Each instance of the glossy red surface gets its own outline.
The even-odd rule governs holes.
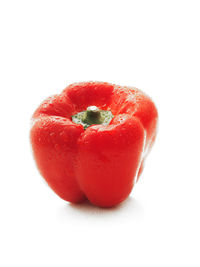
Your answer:
[[[135,88],[117,86],[112,84],[97,82],[88,82],[69,85],[61,94],[50,98],[43,102],[33,115],[33,125],[31,131],[31,141],[35,160],[42,176],[43,176],[51,188],[64,200],[76,203],[84,201],[86,198],[93,204],[104,207],[110,207],[118,204],[128,197],[138,176],[138,172],[141,174],[143,162],[155,139],[158,114],[155,105],[149,97],[139,90]],[[114,117],[109,125],[93,125],[84,130],[82,125],[72,123],[71,116],[83,110],[92,105],[96,105],[99,109],[109,110],[113,113]]]

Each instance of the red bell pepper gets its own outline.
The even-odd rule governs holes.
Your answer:
[[[120,203],[127,198],[142,171],[144,160],[155,139],[158,113],[155,106],[151,99],[141,91],[135,88],[127,87],[123,87],[111,84],[99,82],[86,82],[69,85],[61,94],[49,98],[40,105],[33,115],[33,125],[31,131],[31,141],[35,160],[42,176],[43,176],[51,188],[64,200],[75,203],[82,202],[87,199],[95,205],[103,207],[110,207]]]

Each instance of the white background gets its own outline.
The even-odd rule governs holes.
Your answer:
[[[0,263],[1,267],[14,266],[98,266],[200,266],[200,178],[199,163],[200,77],[200,7],[199,1],[158,0],[144,1],[75,0],[71,1],[31,1],[23,0],[14,1],[2,0],[0,4],[0,122],[0,162],[1,166],[0,177]],[[33,160],[29,141],[30,117],[40,102],[50,95],[59,93],[70,83],[90,80],[104,81],[122,85],[136,86],[151,96],[157,105],[159,113],[159,131],[156,143],[148,159],[141,179],[126,202],[115,208],[103,210],[86,204],[80,205],[71,205],[58,198],[45,184],[38,171]]]

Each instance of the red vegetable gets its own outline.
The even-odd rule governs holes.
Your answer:
[[[53,190],[62,198],[67,201],[76,203],[84,201],[86,198],[92,203],[98,206],[109,207],[118,204],[127,198],[142,171],[144,159],[152,145],[156,137],[157,111],[154,104],[149,97],[139,90],[135,88],[123,87],[111,84],[98,82],[89,82],[85,83],[79,83],[70,85],[59,95],[51,97],[42,103],[33,116],[33,125],[31,131],[31,141],[35,159],[38,167],[42,175]]]

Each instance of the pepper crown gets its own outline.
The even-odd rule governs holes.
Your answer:
[[[85,129],[90,126],[96,124],[108,125],[112,119],[113,117],[111,111],[104,110],[100,110],[98,107],[94,106],[89,106],[87,109],[87,110],[80,112],[72,116],[72,121],[78,124],[79,124],[83,125],[84,129]]]

